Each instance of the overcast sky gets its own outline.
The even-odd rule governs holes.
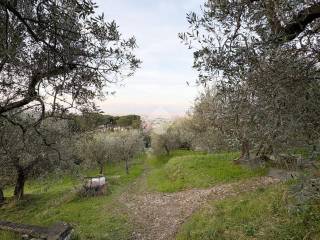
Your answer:
[[[99,6],[99,11],[103,11],[107,20],[115,20],[120,27],[120,32],[125,36],[135,36],[139,47],[135,54],[144,62],[141,67],[134,76],[128,79],[124,82],[124,86],[117,86],[112,89],[117,91],[115,96],[108,97],[105,102],[99,103],[101,108],[105,113],[121,115],[134,113],[153,117],[162,116],[166,117],[171,116],[183,115],[190,107],[199,90],[195,87],[196,73],[192,68],[193,57],[191,51],[181,43],[177,35],[181,32],[188,30],[188,24],[186,18],[186,13],[200,10],[201,0],[108,0],[96,0]],[[191,87],[186,84],[187,81],[191,83]]]

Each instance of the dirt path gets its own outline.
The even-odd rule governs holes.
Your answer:
[[[145,181],[143,177],[132,186],[131,190],[122,194],[119,200],[124,204],[125,204],[134,219],[137,226],[132,238],[136,240],[169,240],[173,239],[181,224],[197,209],[208,200],[219,200],[231,196],[237,195],[242,192],[251,191],[261,187],[276,183],[280,181],[278,178],[268,177],[260,177],[234,183],[218,185],[208,189],[197,189],[168,194],[164,193],[152,193],[142,191],[140,187],[142,183],[140,181]]]

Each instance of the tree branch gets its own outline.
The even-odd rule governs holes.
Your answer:
[[[26,28],[28,32],[32,37],[35,41],[40,42],[40,41],[42,42],[50,48],[53,47],[45,41],[41,40],[33,30],[30,25],[26,22],[26,20],[17,10],[14,6],[10,4],[10,1],[6,0],[0,0],[0,5],[1,5],[9,11],[15,16],[19,19],[19,20]]]
[[[13,109],[21,107],[26,105],[37,99],[38,95],[36,88],[37,85],[43,78],[52,77],[71,71],[76,68],[76,64],[67,64],[69,65],[65,66],[56,67],[44,73],[37,73],[32,76],[30,82],[29,82],[27,91],[25,95],[21,100],[2,106],[0,106],[0,114],[7,112]]]
[[[284,42],[290,41],[297,37],[298,35],[306,29],[307,25],[311,23],[315,20],[319,18],[320,18],[320,3],[317,3],[301,11],[295,16],[293,18],[287,25],[280,30],[280,36],[279,40],[283,41]]]
[[[285,26],[281,26],[279,19],[278,20],[275,13],[275,9],[274,1],[270,1],[265,7],[267,11],[268,19],[269,23],[271,26],[272,31],[276,36],[272,36],[272,40],[279,43],[283,43],[288,42],[294,39],[307,28],[308,24],[312,23],[316,19],[320,18],[320,3],[315,3],[311,6],[304,9],[294,16],[292,18]],[[248,0],[248,4],[253,4],[257,2],[261,2],[261,3],[265,4],[265,1],[257,0]]]

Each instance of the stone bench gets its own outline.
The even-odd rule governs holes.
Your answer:
[[[68,224],[61,222],[58,223],[50,227],[43,227],[30,225],[20,224],[4,221],[0,221],[0,230],[15,232],[24,236],[28,239],[50,240],[69,240],[72,232],[72,227]]]

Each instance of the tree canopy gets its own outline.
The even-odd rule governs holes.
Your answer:
[[[23,1],[9,0],[0,0],[0,122],[1,134],[0,159],[3,166],[12,166],[17,175],[17,181],[15,194],[17,198],[23,197],[23,189],[26,178],[39,167],[56,166],[51,164],[54,159],[61,159],[60,154],[61,148],[56,148],[56,145],[65,144],[62,138],[63,133],[68,133],[68,128],[61,132],[57,131],[48,131],[47,123],[54,123],[57,118],[75,118],[79,112],[89,115],[93,112],[98,112],[94,100],[103,98],[107,95],[109,86],[133,74],[140,64],[140,60],[133,54],[137,45],[134,37],[126,39],[122,37],[117,24],[113,21],[106,21],[103,14],[99,15],[96,12],[97,5],[92,0],[27,0]],[[100,114],[91,114],[90,121],[91,126],[102,120]]]
[[[132,51],[137,47],[135,38],[123,39],[115,22],[105,22],[103,14],[98,16],[95,12],[97,5],[90,0],[26,1],[16,1],[0,0],[0,29],[2,33],[0,39],[0,114],[19,108],[28,108],[32,106],[42,111],[42,116],[46,111],[51,115],[57,115],[63,113],[72,107],[81,110],[94,109],[93,98],[105,96],[107,86],[134,72],[140,63]]]
[[[242,143],[244,149],[254,148],[258,153],[278,153],[287,147],[299,144],[316,144],[320,133],[318,116],[320,112],[319,51],[320,4],[315,1],[290,0],[286,1],[273,0],[263,1],[258,0],[238,1],[227,0],[223,1],[209,0],[204,5],[200,14],[190,13],[187,18],[191,28],[190,32],[180,34],[181,39],[190,47],[194,49],[194,67],[199,73],[199,83],[207,86],[213,84],[214,91],[210,94],[203,97],[202,107],[198,104],[198,109],[206,110],[207,122],[219,130],[227,140],[230,136]]]

